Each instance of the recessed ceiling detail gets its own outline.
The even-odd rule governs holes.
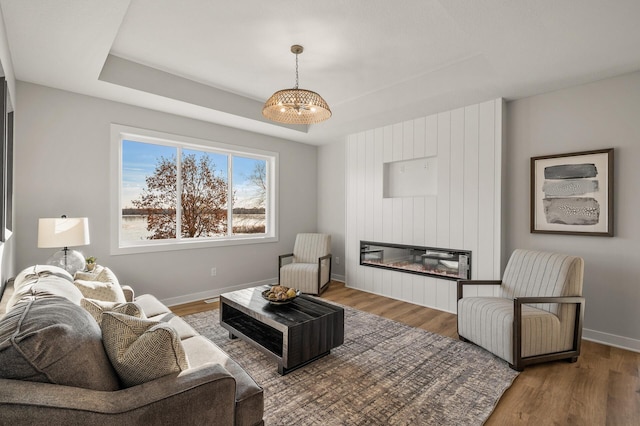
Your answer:
[[[637,23],[640,7],[638,0],[599,1],[539,0],[470,2],[466,0],[408,0],[400,2],[373,0],[365,2],[325,2],[298,0],[294,9],[287,0],[245,0],[241,2],[126,0],[0,0],[5,35],[16,79],[311,144],[322,144],[339,140],[351,133],[499,97],[514,99],[640,70],[640,27]],[[291,78],[291,53],[281,47],[297,43],[314,54],[304,56],[304,84],[330,101],[333,117],[320,126],[290,127],[267,121],[260,115],[261,105],[277,88],[289,86]]]

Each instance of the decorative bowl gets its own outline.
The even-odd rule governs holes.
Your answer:
[[[300,290],[295,290],[295,296],[284,299],[279,300],[271,299],[268,297],[270,293],[274,293],[273,292],[272,288],[265,290],[261,293],[262,297],[271,304],[276,305],[282,305],[290,303],[292,301],[301,294]]]

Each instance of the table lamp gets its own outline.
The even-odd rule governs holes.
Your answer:
[[[88,218],[68,218],[64,215],[60,218],[40,218],[38,229],[38,248],[51,248],[62,247],[62,249],[53,254],[46,262],[48,264],[58,266],[66,270],[72,275],[79,270],[84,270],[85,266],[85,259],[81,253],[77,251],[68,249],[68,247],[82,246],[90,243],[88,224]]]

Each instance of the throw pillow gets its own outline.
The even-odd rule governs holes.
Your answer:
[[[177,373],[188,368],[186,354],[176,331],[169,324],[134,317],[116,312],[104,312],[102,316],[102,330],[104,346],[113,366],[118,374],[123,385],[127,387],[138,385],[172,373]]]
[[[79,271],[74,274],[74,279],[94,281],[111,282],[119,283],[117,278],[115,274],[108,268],[104,266],[96,264],[92,271]]]
[[[116,276],[108,267],[103,267],[99,269],[98,268],[96,280],[102,282],[111,282],[116,284],[119,286],[120,284],[117,277]]]
[[[94,272],[83,271],[79,271],[74,274],[74,280],[79,280],[96,281],[98,274]]]
[[[81,306],[89,312],[94,318],[99,325],[102,321],[102,316],[104,312],[116,312],[140,318],[146,318],[142,309],[138,304],[131,302],[124,303],[103,301],[94,299],[84,298],[81,301]]]
[[[119,389],[118,378],[105,352],[100,328],[88,313],[78,305],[63,297],[50,296],[17,303],[0,320],[0,377],[10,379],[49,383],[83,388],[101,391],[113,391]]]
[[[75,285],[80,291],[85,298],[95,299],[105,301],[125,303],[126,299],[123,291],[119,284],[112,282],[108,282],[81,280],[76,279],[74,282]]]

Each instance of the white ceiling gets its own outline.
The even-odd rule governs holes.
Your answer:
[[[313,144],[322,144],[342,139],[347,134],[498,97],[511,100],[640,69],[640,1],[636,0],[297,0],[187,0],[0,0],[14,72],[17,79]],[[284,127],[264,120],[260,114],[261,104],[275,91],[295,84],[295,57],[289,50],[293,43],[306,47],[300,58],[300,87],[320,92],[333,110],[333,118],[319,125]]]

